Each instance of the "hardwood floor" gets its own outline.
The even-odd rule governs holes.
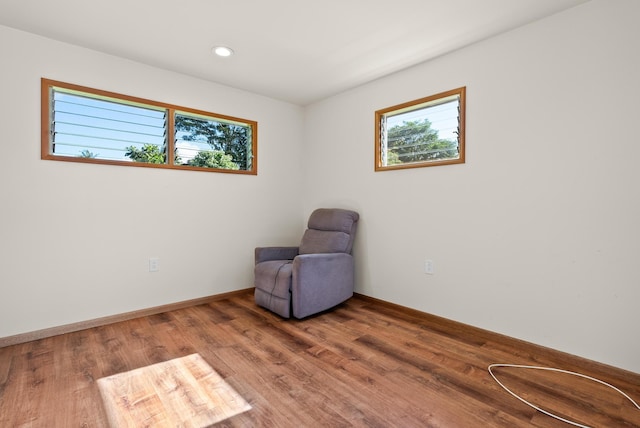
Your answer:
[[[305,320],[284,320],[254,305],[251,294],[242,294],[219,301],[1,348],[0,353],[0,427],[103,427],[108,425],[96,382],[100,378],[198,352],[210,366],[251,405],[252,409],[222,422],[217,426],[240,427],[570,427],[529,407],[503,390],[486,370],[493,362],[555,367],[592,376],[612,384],[640,403],[640,375],[600,364],[424,314],[358,296],[328,312]],[[497,367],[494,372],[510,388],[530,400],[552,408],[564,417],[592,427],[640,427],[640,411],[628,400],[602,385],[572,376]]]

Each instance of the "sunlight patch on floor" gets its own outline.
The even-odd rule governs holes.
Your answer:
[[[135,427],[139,426],[172,427],[178,426],[199,428],[208,426],[251,409],[250,405],[209,366],[198,353],[99,379],[98,384],[110,425],[114,427]]]

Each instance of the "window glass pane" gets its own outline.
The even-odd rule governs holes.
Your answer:
[[[125,104],[108,100],[70,93],[53,88],[52,137],[52,155],[70,156],[110,160],[164,163],[165,138],[164,134],[166,115],[166,111]]]
[[[175,163],[179,164],[199,167],[238,170],[250,170],[253,156],[252,149],[252,129],[250,125],[188,113],[178,112],[175,116]]]
[[[459,105],[458,96],[454,99],[437,105],[425,107],[394,115],[387,115],[387,165],[443,159],[457,159],[459,155],[458,132],[458,109]]]

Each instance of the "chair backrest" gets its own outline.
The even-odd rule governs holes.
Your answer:
[[[303,236],[299,249],[299,254],[328,253],[346,253],[351,254],[352,249],[359,217],[359,213],[350,210],[321,208],[314,211],[311,215],[308,222],[308,227]]]

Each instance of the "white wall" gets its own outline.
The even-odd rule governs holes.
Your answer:
[[[0,337],[246,288],[253,284],[253,248],[258,245],[297,242],[302,231],[302,203],[289,194],[300,194],[302,108],[274,100],[10,29],[0,26],[0,122],[2,126],[0,184]],[[258,176],[132,168],[40,160],[40,77],[54,79],[135,96],[258,121]],[[148,257],[160,257],[160,272],[148,273]]]
[[[640,288],[640,201],[638,197],[640,145],[635,126],[638,122],[640,91],[639,2],[632,0],[595,0],[578,7],[312,105],[305,112],[305,149],[307,190],[303,208],[307,213],[315,206],[337,205],[359,209],[362,219],[356,246],[358,292],[634,371],[640,373],[640,343],[638,339]],[[374,110],[458,87],[467,86],[467,164],[374,173]],[[422,273],[426,257],[435,261],[435,275]]]

